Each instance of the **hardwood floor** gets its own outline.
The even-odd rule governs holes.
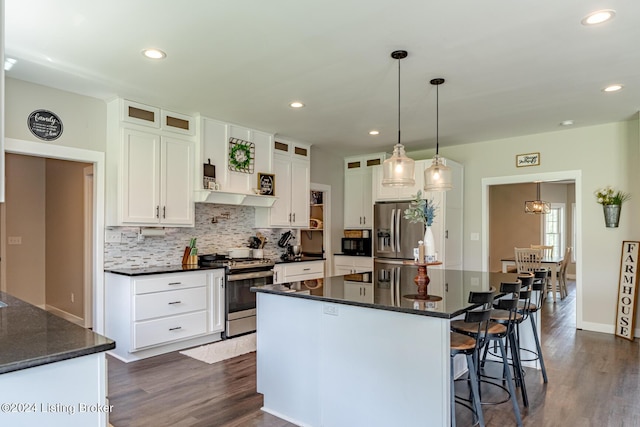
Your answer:
[[[539,371],[527,368],[526,381],[529,398],[529,409],[520,405],[524,426],[640,426],[640,354],[637,340],[632,342],[605,334],[575,330],[575,283],[569,282],[569,297],[555,304],[548,298],[542,313],[543,343],[549,383],[545,386]],[[114,408],[109,420],[114,427],[137,426],[282,427],[294,425],[261,411],[262,396],[256,393],[255,353],[209,365],[174,352],[169,354],[127,364],[109,356],[109,399]],[[486,425],[500,427],[515,424],[511,404],[507,404],[483,407]],[[471,412],[459,405],[456,412],[459,426],[471,424]],[[483,389],[483,398],[491,399],[493,391]],[[460,393],[464,394],[463,385],[458,385]]]

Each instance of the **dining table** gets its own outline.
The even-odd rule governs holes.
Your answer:
[[[556,303],[556,292],[559,290],[558,285],[558,280],[557,276],[561,265],[564,258],[553,256],[555,257],[543,257],[541,261],[541,267],[548,267],[551,272],[551,286],[553,293],[553,299]],[[502,270],[503,273],[508,273],[510,265],[516,267],[515,257],[501,258]]]

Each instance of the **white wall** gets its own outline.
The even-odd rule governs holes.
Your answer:
[[[636,116],[635,120],[587,127],[444,148],[439,154],[462,163],[465,167],[464,256],[465,270],[481,270],[483,263],[483,241],[470,241],[470,233],[481,233],[483,221],[482,213],[482,178],[512,176],[573,170],[581,171],[581,186],[576,185],[576,199],[582,199],[582,223],[578,233],[581,237],[582,253],[578,253],[578,279],[581,283],[582,319],[578,318],[578,326],[587,329],[612,333],[615,316],[621,245],[623,240],[638,240],[640,236],[640,226],[637,215],[640,196],[640,184],[636,170],[639,158],[639,124]],[[596,203],[593,194],[596,189],[608,184],[632,193],[633,198],[624,205],[619,228],[605,228],[601,206]],[[518,169],[515,165],[515,157],[518,153],[541,152],[541,166]],[[416,159],[432,157],[433,150],[409,153]]]

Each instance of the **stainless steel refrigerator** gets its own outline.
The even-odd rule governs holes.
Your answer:
[[[404,211],[409,208],[410,202],[377,202],[374,207],[374,256],[379,262],[397,260],[397,261],[408,260],[413,260],[413,248],[418,248],[418,241],[424,239],[424,223],[411,223],[404,218]]]

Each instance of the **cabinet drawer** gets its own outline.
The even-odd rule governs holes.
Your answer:
[[[300,263],[293,263],[285,264],[283,268],[285,277],[289,278],[291,276],[301,275],[316,274],[323,274],[324,270],[324,262],[304,262]]]
[[[368,257],[353,257],[353,265],[357,270],[362,271],[372,271],[373,269],[373,259]]]
[[[186,273],[165,275],[136,279],[134,283],[134,292],[136,295],[154,292],[172,290],[202,286],[206,286],[206,273],[203,272],[199,273],[184,274]]]
[[[203,334],[207,332],[207,311],[198,312],[185,314],[141,322],[134,323],[133,340],[133,349],[138,349],[164,343],[183,339]]]
[[[206,287],[197,287],[193,288],[183,289],[178,290],[144,294],[135,296],[135,300],[133,317],[134,321],[144,320],[164,316],[174,315],[207,309],[207,292]]]

